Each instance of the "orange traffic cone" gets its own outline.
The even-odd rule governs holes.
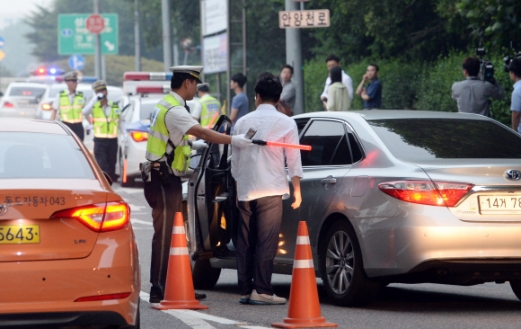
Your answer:
[[[290,293],[288,313],[288,317],[283,319],[283,322],[273,323],[272,326],[279,328],[297,328],[332,327],[337,327],[338,324],[326,322],[326,320],[321,314],[313,262],[309,238],[307,225],[305,221],[300,221],[299,223],[297,240]]]
[[[153,308],[161,310],[172,309],[208,309],[208,306],[200,304],[195,298],[195,293],[194,289],[190,262],[189,258],[184,225],[183,217],[181,212],[176,212],[175,216],[171,243],[170,254],[168,265],[164,299],[158,305],[152,305]]]

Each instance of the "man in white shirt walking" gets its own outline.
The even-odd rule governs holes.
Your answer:
[[[283,207],[281,202],[289,197],[289,188],[285,166],[285,159],[294,190],[294,201],[291,206],[295,210],[301,205],[300,179],[303,175],[299,150],[265,146],[255,145],[242,149],[233,146],[232,157],[232,174],[237,183],[238,208],[241,214],[239,225],[237,244],[237,258],[238,280],[241,295],[240,304],[286,304],[286,299],[275,295],[271,286],[271,278],[273,270],[273,262],[277,252]],[[282,86],[279,80],[269,73],[260,74],[255,87],[257,109],[238,120],[235,129],[234,134],[242,134],[253,128],[257,130],[255,137],[257,139],[295,144],[299,143],[297,126],[294,120],[276,110],[275,105],[279,100],[282,90]]]
[[[342,70],[342,84],[346,85],[349,97],[349,101],[351,102],[353,98],[353,83],[351,78]],[[326,63],[328,72],[332,69],[330,68],[336,67],[340,65],[340,60],[337,56],[332,54],[326,58]],[[329,76],[326,80],[324,89],[320,97],[323,102],[327,102],[328,88],[331,83],[331,79]]]

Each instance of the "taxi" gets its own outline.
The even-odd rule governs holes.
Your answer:
[[[54,121],[26,120],[7,118],[0,120],[0,242],[0,327],[32,327],[42,324],[59,327],[80,325],[107,326],[114,328],[139,328],[139,305],[140,275],[137,244],[130,221],[130,208],[119,195],[112,190],[110,178],[102,172],[84,145],[64,124]]]

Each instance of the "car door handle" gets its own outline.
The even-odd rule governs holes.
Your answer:
[[[321,180],[321,182],[323,185],[330,184],[336,184],[337,180],[337,179],[330,176],[328,176],[328,177]]]

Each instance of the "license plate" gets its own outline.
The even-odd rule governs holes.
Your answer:
[[[40,237],[38,225],[8,225],[6,226],[0,226],[0,244],[21,244],[38,243],[40,242],[39,237]]]
[[[505,195],[497,195],[493,196],[478,196],[480,211],[481,214],[521,214],[521,196]]]

